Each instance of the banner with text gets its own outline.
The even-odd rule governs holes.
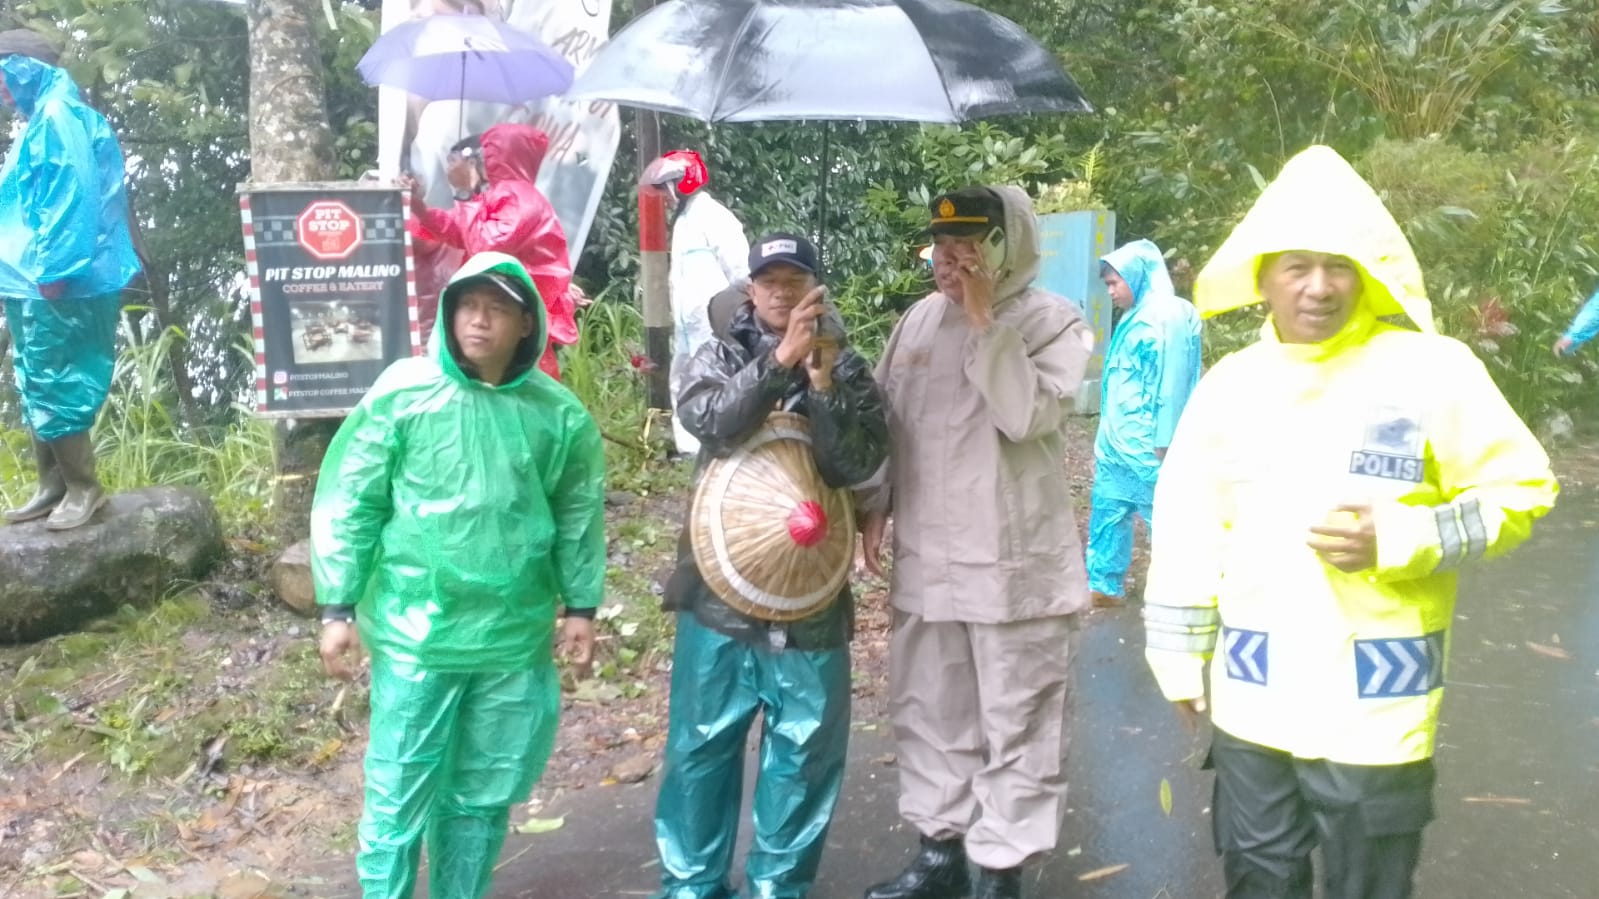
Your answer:
[[[242,186],[240,200],[250,289],[256,364],[256,413],[268,417],[338,417],[353,409],[389,363],[422,352],[410,241],[405,225],[408,208],[397,188],[350,184]]]

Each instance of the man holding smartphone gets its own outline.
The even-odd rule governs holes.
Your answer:
[[[767,621],[736,610],[713,594],[696,562],[685,526],[676,569],[666,588],[667,607],[678,612],[667,749],[655,821],[663,878],[659,899],[734,899],[728,877],[738,830],[746,738],[758,712],[764,717],[759,774],[753,801],[755,839],[746,864],[746,894],[767,899],[802,899],[814,880],[843,777],[849,732],[853,599],[847,584],[820,610],[794,621]],[[709,457],[727,457],[749,440],[778,408],[803,414],[809,422],[815,466],[828,487],[849,487],[868,479],[886,459],[888,431],[883,400],[868,363],[844,344],[841,321],[817,278],[818,254],[812,242],[794,233],[765,235],[750,248],[748,298],[685,367],[676,406],[683,425],[700,444],[699,478]],[[827,572],[817,571],[815,590],[825,590]]]
[[[1022,867],[1055,847],[1065,807],[1065,749],[1071,616],[1088,605],[1088,588],[1065,467],[1065,426],[1092,349],[1092,333],[1074,303],[1031,286],[1041,260],[1036,219],[1026,192],[1014,187],[974,187],[932,200],[933,270],[938,291],[912,307],[898,323],[876,371],[890,406],[891,462],[879,484],[864,492],[862,529],[867,567],[881,574],[880,550],[888,517],[895,519],[890,709],[897,739],[901,814],[921,835],[921,850],[902,873],[866,892],[867,899],[1011,899],[1022,895]],[[972,885],[967,858],[978,868]]]

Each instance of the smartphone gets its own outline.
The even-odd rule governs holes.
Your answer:
[[[990,273],[997,274],[1005,261],[1006,253],[1006,244],[1003,230],[997,226],[990,229],[988,233],[979,240],[978,249],[985,266]]]

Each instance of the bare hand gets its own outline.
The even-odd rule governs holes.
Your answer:
[[[1164,461],[1168,451],[1168,447],[1158,447],[1153,450],[1158,461]]]
[[[833,385],[832,373],[839,351],[837,340],[830,338],[818,337],[813,340],[813,349],[805,358],[805,366],[812,388],[817,391],[824,392],[831,390]]]
[[[333,678],[346,681],[353,680],[358,669],[361,652],[361,645],[357,629],[353,622],[332,621],[323,625],[320,637],[319,653],[326,673]]]
[[[420,213],[426,209],[425,195],[423,187],[419,180],[409,174],[402,174],[397,180],[397,184],[406,195],[413,212]]]
[[[38,290],[42,298],[49,300],[59,300],[65,293],[66,281],[57,281],[49,283],[39,283]]]
[[[1178,701],[1173,703],[1184,726],[1191,732],[1196,731],[1204,721],[1208,706],[1203,696],[1195,699]]]
[[[1311,533],[1316,536],[1306,542],[1327,564],[1347,573],[1356,573],[1374,568],[1377,563],[1377,546],[1374,521],[1370,505],[1339,505],[1326,523],[1310,528]]]
[[[1569,354],[1573,345],[1573,341],[1568,337],[1561,337],[1555,343],[1553,348],[1555,357],[1563,357]]]
[[[880,512],[870,512],[865,514],[860,524],[863,558],[867,570],[874,575],[881,578],[886,576],[882,561],[882,548],[887,522],[887,514]]]
[[[786,369],[792,369],[808,358],[814,347],[817,321],[825,314],[826,308],[822,301],[827,292],[825,286],[818,286],[810,291],[790,312],[787,325],[782,340],[774,352],[777,363]]]
[[[593,301],[580,286],[574,282],[569,285],[569,295],[573,301],[575,307],[582,308],[591,305]]]
[[[578,680],[588,678],[592,672],[595,645],[594,622],[589,618],[568,615],[565,620],[561,642],[561,653],[567,660]]]
[[[974,330],[985,330],[991,322],[995,287],[995,274],[987,267],[975,245],[963,245],[959,248],[955,274],[963,286],[964,297],[962,304],[969,323]]]

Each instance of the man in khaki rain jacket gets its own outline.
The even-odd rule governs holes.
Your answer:
[[[1510,552],[1554,502],[1558,489],[1544,452],[1466,345],[1436,334],[1419,267],[1402,232],[1369,186],[1331,149],[1313,146],[1290,161],[1198,277],[1195,305],[1206,317],[1264,300],[1270,313],[1258,343],[1226,357],[1201,381],[1179,424],[1155,492],[1156,531],[1145,599],[1146,655],[1163,693],[1188,717],[1204,710],[1206,662],[1215,734],[1209,761],[1215,770],[1214,835],[1231,899],[1311,899],[1313,848],[1321,844],[1327,899],[1402,899],[1409,896],[1424,827],[1433,816],[1434,748],[1459,571],[1466,563]],[[1415,330],[1383,321],[1408,316]]]
[[[1021,896],[1021,866],[1055,847],[1065,802],[1064,758],[1070,616],[1089,602],[1082,551],[1071,507],[1063,430],[1090,355],[1093,336],[1076,305],[1031,286],[1040,261],[1037,226],[1028,196],[1018,188],[967,188],[933,200],[934,273],[939,290],[906,312],[890,339],[876,373],[890,405],[891,460],[879,486],[864,493],[862,530],[868,566],[880,573],[879,553],[888,515],[895,520],[891,600],[896,614],[891,649],[891,710],[898,746],[902,815],[920,832],[922,849],[902,874],[867,891],[867,899],[1006,899]],[[966,869],[968,856],[979,871],[974,889]]]

